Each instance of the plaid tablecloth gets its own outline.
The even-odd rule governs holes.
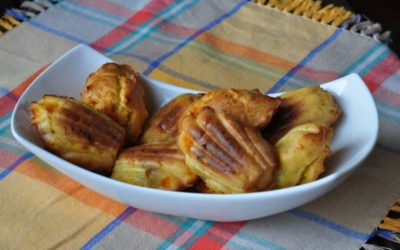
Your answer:
[[[227,1],[212,0],[204,1],[139,0],[135,1],[77,0],[63,2],[9,32],[0,39],[0,249],[95,248],[108,249],[173,249],[177,248],[210,249],[357,249],[364,243],[399,194],[400,186],[400,60],[383,44],[364,36],[246,1],[235,0]],[[284,213],[253,221],[233,223],[218,223],[156,214],[128,207],[98,194],[52,169],[19,145],[13,138],[10,131],[10,118],[12,110],[18,98],[42,68],[79,43],[87,44],[119,62],[130,64],[145,75],[180,86],[202,90],[223,87],[258,88],[265,92],[279,91],[329,81],[355,71],[364,79],[374,96],[379,112],[380,131],[377,146],[362,166],[345,182],[323,197],[302,207]]]

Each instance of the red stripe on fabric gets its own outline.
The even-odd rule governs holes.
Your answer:
[[[21,155],[14,153],[4,149],[0,148],[0,157],[1,161],[0,163],[1,167],[7,168],[9,167],[21,157]]]
[[[382,86],[375,92],[375,96],[384,102],[385,102],[394,106],[400,108],[400,94],[392,91],[383,86]]]
[[[97,1],[91,0],[92,1],[84,0],[76,0],[79,4],[95,8],[111,14],[115,16],[123,17],[124,18],[129,19],[131,17],[133,10],[127,8],[127,7],[114,3],[110,2],[106,0],[95,0]],[[174,35],[185,37],[190,36],[198,30],[186,27],[170,22],[167,20],[163,20],[164,24],[159,27],[159,29]],[[139,26],[138,23],[135,23],[130,20],[127,20],[124,24],[120,26],[121,29],[125,29],[129,34],[133,30]],[[104,49],[106,48],[101,48]]]
[[[400,62],[396,56],[392,54],[390,54],[382,61],[369,71],[363,78],[371,92],[373,93],[381,86],[383,82],[396,72],[400,70]]]
[[[177,24],[170,22],[165,22],[161,27],[160,25],[160,29],[168,33],[179,36],[184,37],[188,37],[195,33],[198,30],[178,25]]]
[[[39,74],[43,72],[47,67],[48,66],[45,66],[32,75],[22,83],[10,92],[0,98],[0,117],[1,117],[10,112],[14,107],[19,98],[25,90]]]
[[[76,0],[76,2],[82,5],[88,6],[112,14],[116,16],[122,17],[127,19],[131,16],[134,11],[125,6],[105,0]]]
[[[162,239],[166,239],[174,232],[178,229],[178,225],[172,222],[168,221],[156,216],[151,213],[140,210],[138,210],[124,221],[127,223],[133,225],[133,226],[151,234]]]
[[[161,1],[157,0],[152,0],[147,4],[140,10],[133,15],[125,22],[100,38],[95,41],[91,44],[92,47],[100,51],[103,51],[116,43],[136,29],[139,25],[149,20],[155,14],[169,5],[174,1],[172,0],[165,0]],[[132,23],[136,24],[132,27]]]
[[[0,98],[0,117],[1,117],[10,112],[14,107],[17,101],[14,97],[13,99],[13,94],[14,93],[10,92]]]
[[[178,246],[182,246],[193,234],[193,232],[191,231],[186,231],[182,233],[174,242],[174,244]]]
[[[205,244],[209,249],[221,249],[247,222],[233,222],[231,223],[216,223],[201,237],[190,247],[190,250],[197,250],[204,249]]]
[[[192,250],[203,250],[205,249],[204,246],[207,246],[207,249],[211,249],[215,250],[220,249],[225,245],[221,243],[216,241],[212,238],[210,237],[206,234],[197,240],[189,249]]]
[[[318,82],[326,82],[334,80],[338,78],[341,74],[337,72],[325,70],[315,69],[308,67],[304,67],[296,73],[295,77],[299,77],[307,79]]]

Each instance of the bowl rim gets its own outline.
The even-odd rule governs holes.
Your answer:
[[[262,197],[275,196],[279,196],[295,192],[303,192],[312,189],[324,186],[355,170],[365,159],[372,151],[377,141],[379,128],[378,113],[374,99],[368,88],[360,76],[354,73],[347,75],[330,82],[322,84],[322,86],[335,81],[347,79],[354,84],[357,82],[367,98],[373,103],[371,113],[375,122],[375,129],[371,135],[373,139],[368,141],[368,147],[365,153],[352,161],[348,169],[340,170],[318,179],[312,182],[285,188],[272,190],[268,190],[248,193],[220,194],[198,193],[190,192],[167,190],[153,188],[140,186],[123,182],[92,172],[67,161],[56,155],[22,137],[16,130],[16,115],[24,98],[36,84],[38,84],[43,76],[56,65],[63,61],[66,56],[83,51],[87,51],[96,53],[106,58],[112,62],[112,60],[91,48],[85,45],[78,45],[67,52],[52,63],[42,72],[41,72],[25,90],[14,107],[11,118],[11,131],[16,140],[24,146],[30,152],[32,147],[35,151],[39,151],[47,157],[54,157],[65,166],[71,167],[74,173],[85,176],[85,177],[108,183],[108,185],[116,185],[116,188],[120,188],[130,192],[137,191],[151,193],[158,195],[176,196],[182,198],[192,198],[218,200],[222,199],[227,200],[258,199]],[[180,91],[192,91],[189,89],[166,83],[140,74],[141,77]],[[285,92],[273,93],[267,95],[276,96]],[[51,166],[66,175],[59,167]],[[75,181],[80,182],[71,176]]]

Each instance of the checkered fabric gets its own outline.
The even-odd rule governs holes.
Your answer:
[[[367,37],[243,0],[174,1],[170,0],[75,0],[64,1],[7,33],[0,40],[0,249],[45,249],[49,248],[84,249],[334,249],[355,249],[362,246],[398,195],[400,186],[400,61],[385,45]],[[18,144],[10,133],[10,118],[14,105],[24,90],[45,66],[78,43],[89,45],[120,63],[129,63],[143,74],[171,84],[202,90],[222,87],[257,88],[265,92],[274,92],[329,81],[352,72],[358,73],[364,80],[373,94],[379,111],[380,132],[377,145],[363,165],[345,182],[323,197],[302,207],[284,213],[253,221],[229,223],[219,223],[157,214],[128,207],[92,191],[51,168]]]

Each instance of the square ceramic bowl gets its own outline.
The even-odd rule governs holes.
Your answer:
[[[371,151],[376,141],[378,132],[378,117],[376,107],[372,97],[366,85],[358,75],[352,74],[320,86],[332,94],[342,109],[343,115],[335,127],[334,138],[331,145],[332,154],[327,163],[327,171],[324,176],[314,182],[284,189],[243,194],[206,194],[160,190],[132,185],[111,179],[86,170],[62,159],[48,151],[42,145],[34,128],[31,124],[28,108],[31,102],[39,99],[45,94],[51,94],[69,96],[78,99],[88,75],[110,59],[88,47],[81,45],[72,49],[47,68],[29,87],[20,98],[13,112],[11,124],[12,133],[19,142],[38,157],[66,175],[80,183],[104,195],[131,206],[155,212],[179,216],[218,221],[237,221],[254,219],[282,212],[300,206],[325,194],[344,180],[349,174],[355,170]],[[154,112],[164,104],[176,96],[181,94],[195,91],[174,86],[142,76],[143,83],[150,101],[150,113]]]

